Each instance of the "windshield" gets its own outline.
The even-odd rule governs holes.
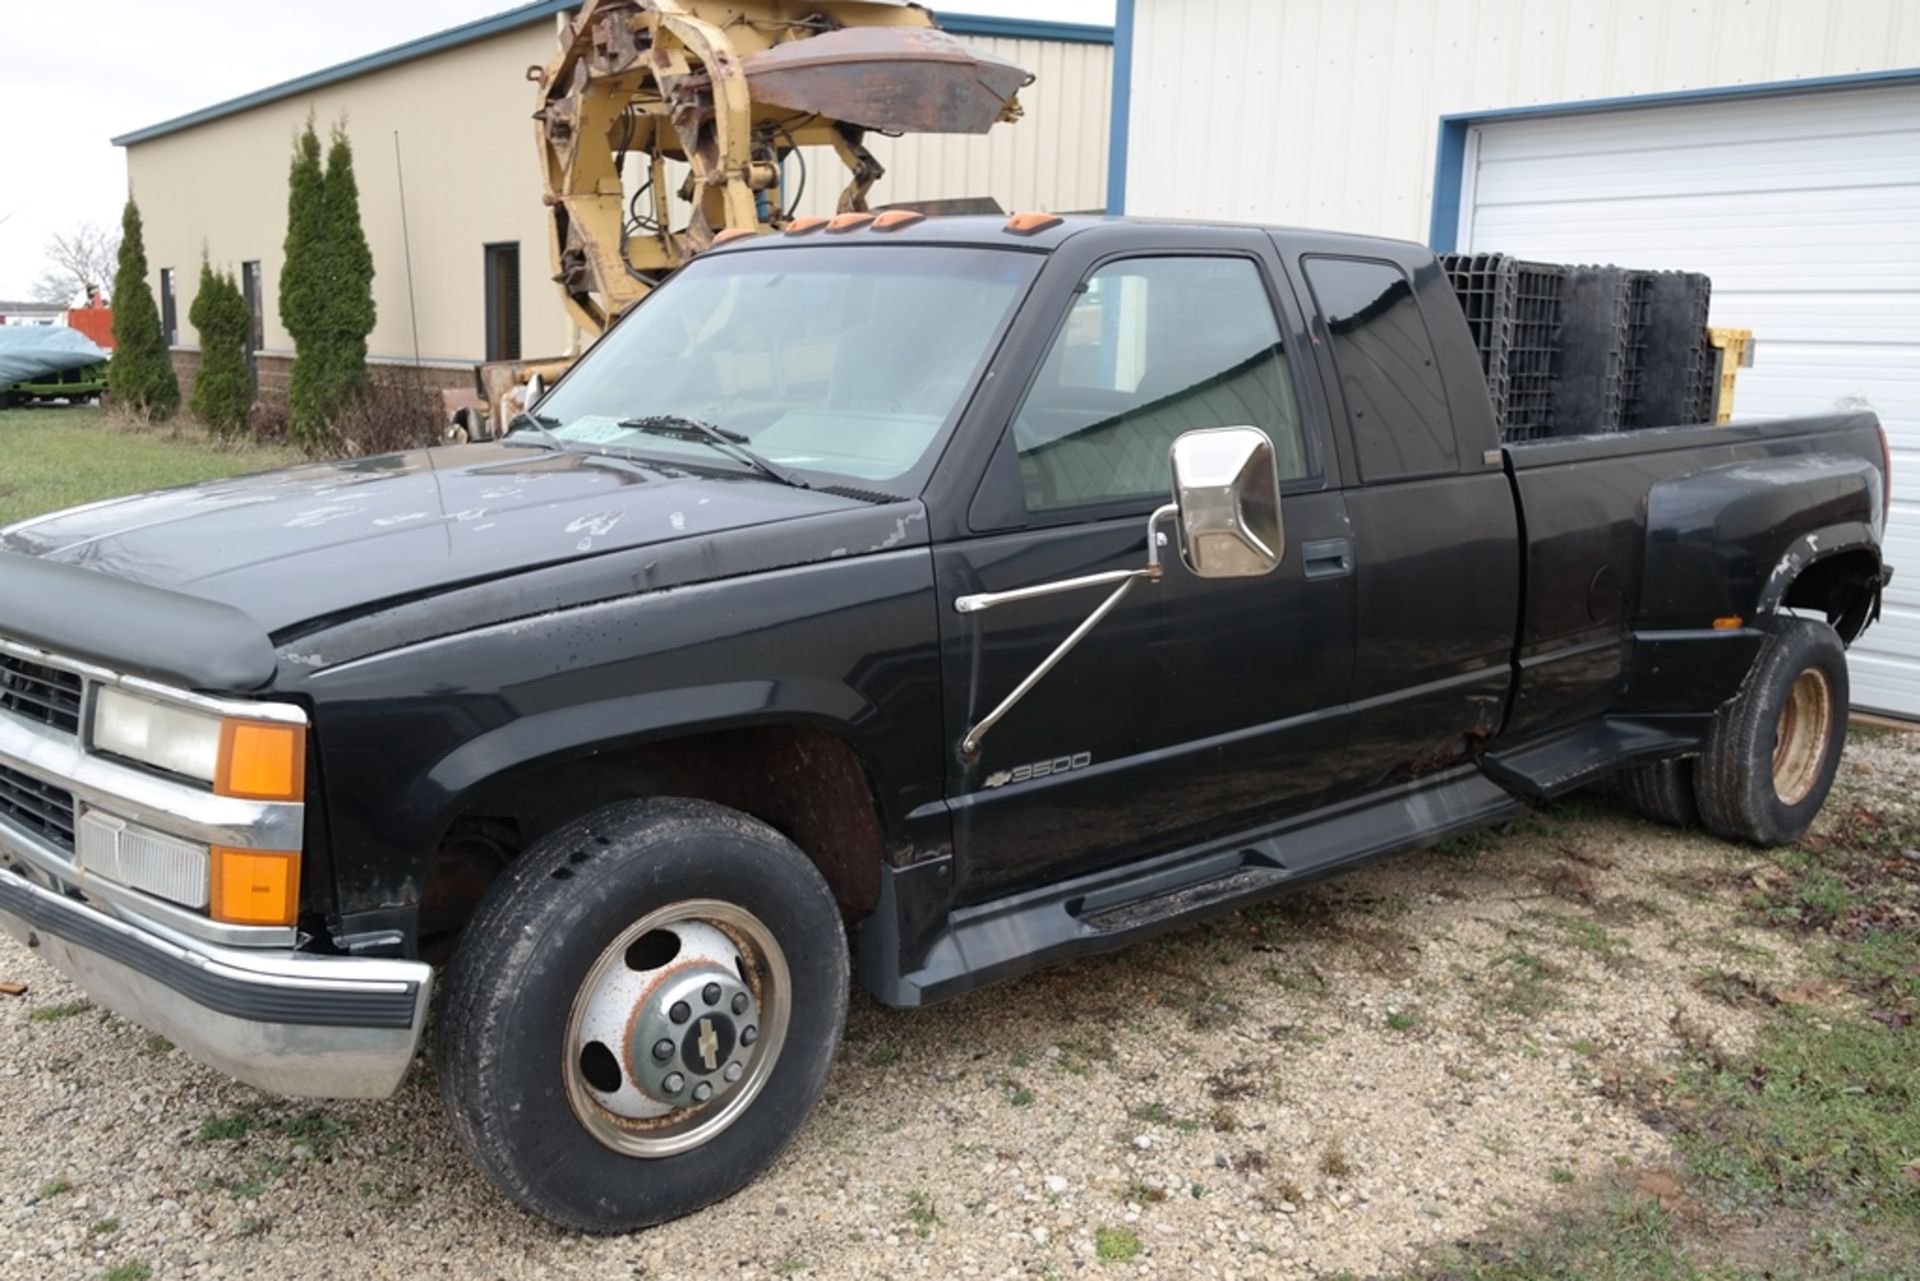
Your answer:
[[[809,246],[805,249],[722,254],[690,264],[603,337],[537,408],[539,424],[561,442],[744,472],[757,470],[733,441],[780,473],[806,472],[884,488],[932,462],[936,446],[1041,260],[1025,253],[965,248]]]

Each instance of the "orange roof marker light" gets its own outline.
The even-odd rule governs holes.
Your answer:
[[[752,237],[759,233],[754,230],[741,227],[726,229],[718,233],[713,239],[712,244],[717,247],[739,239]]]
[[[878,232],[886,232],[912,225],[925,219],[926,215],[918,211],[910,210],[891,210],[880,214],[873,220],[872,229]]]
[[[828,220],[823,217],[809,216],[796,219],[789,224],[785,230],[787,235],[795,235],[806,234],[821,229],[827,225]]]
[[[1058,225],[1063,221],[1059,215],[1039,212],[1016,213],[1008,219],[1003,230],[1010,233],[1022,235],[1031,235]]]
[[[827,222],[828,233],[842,233],[858,229],[874,221],[874,215],[866,212],[849,212],[836,215]]]

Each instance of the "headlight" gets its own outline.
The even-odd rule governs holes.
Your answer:
[[[94,750],[124,757],[170,773],[207,782],[219,794],[258,800],[297,801],[304,797],[305,735],[303,726],[222,716],[134,694],[115,686],[102,685],[95,694],[90,740]]]
[[[216,716],[130,694],[114,686],[102,685],[96,690],[91,732],[93,748],[211,784],[215,781],[219,763],[222,721]]]

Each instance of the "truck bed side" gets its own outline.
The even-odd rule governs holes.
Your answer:
[[[1509,742],[1606,713],[1707,713],[1735,692],[1749,664],[1728,650],[1758,650],[1760,621],[1784,604],[1828,608],[1826,599],[1788,599],[1792,584],[1810,565],[1845,556],[1853,593],[1837,607],[1843,638],[1852,639],[1876,608],[1881,569],[1876,535],[1884,520],[1884,461],[1877,421],[1871,413],[1851,413],[1726,427],[1695,426],[1509,445],[1503,451],[1526,539],[1517,684],[1503,739]]]

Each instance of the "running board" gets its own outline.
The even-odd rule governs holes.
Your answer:
[[[904,1007],[926,1005],[1066,959],[1116,950],[1138,940],[1261,900],[1372,858],[1430,844],[1461,830],[1482,825],[1520,808],[1513,797],[1467,766],[1264,828],[951,911],[919,958],[902,958],[892,868],[883,869],[882,905],[861,927],[859,965],[863,985],[882,1003]]]
[[[1675,756],[1698,751],[1701,740],[1697,721],[1689,718],[1656,719],[1608,718],[1549,734],[1516,747],[1478,756],[1477,765],[1485,776],[1516,797],[1534,804],[1547,802],[1632,761]]]

